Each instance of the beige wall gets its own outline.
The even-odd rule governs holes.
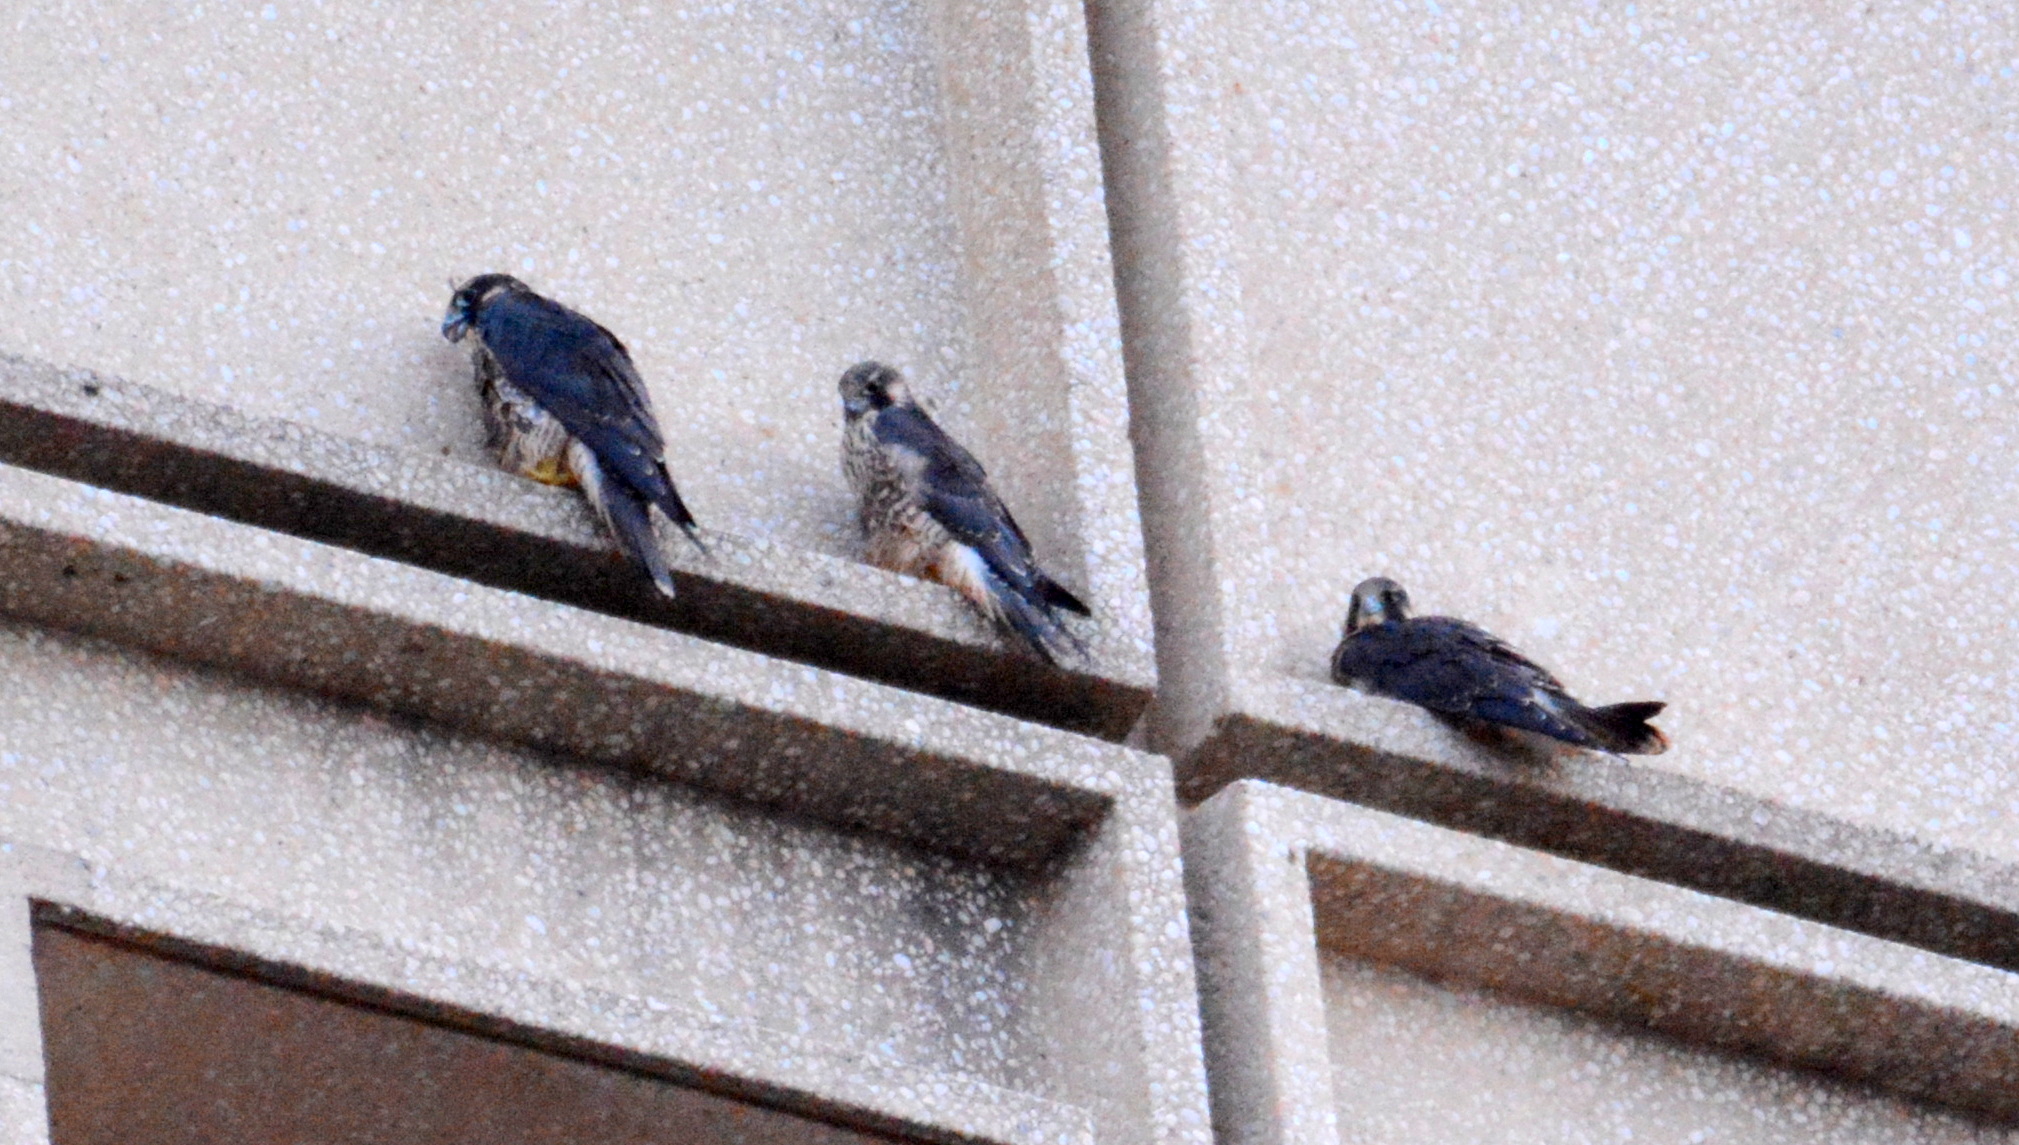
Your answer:
[[[2013,400],[2012,203],[2019,162],[2006,128],[2019,110],[2019,29],[1999,6],[1458,5],[1217,6],[1196,22],[1165,14],[1181,105],[1170,115],[1179,194],[1196,193],[1197,267],[1193,313],[1225,319],[1198,335],[1197,388],[1221,655],[1232,671],[1321,678],[1353,583],[1378,572],[1403,580],[1422,610],[1468,616],[1521,645],[1593,701],[1661,697],[1677,748],[1657,766],[1871,825],[2015,858],[2013,748],[2019,638],[2007,606],[2019,564],[2019,491],[2006,456],[2019,419]]]
[[[22,921],[77,927],[440,1021],[873,1131],[997,1142],[1182,1142],[1270,1140],[1479,1138],[1977,1142],[2011,1137],[1944,1108],[2005,1109],[2019,919],[2019,721],[2012,321],[2019,23],[1997,7],[1334,5],[1195,0],[397,5],[22,6],[0,29],[0,908],[10,909],[8,998],[32,991]],[[575,502],[491,471],[463,352],[437,333],[451,278],[504,269],[603,321],[630,344],[654,392],[681,487],[719,546],[680,557],[681,601],[642,605],[594,578],[601,537]],[[1097,607],[1093,658],[1053,674],[997,642],[938,589],[861,568],[837,456],[837,373],[872,354],[903,366],[988,466],[1049,565]],[[1496,754],[1410,709],[1335,690],[1323,673],[1352,584],[1376,572],[1523,645],[1591,701],[1664,698],[1675,751],[1655,761]],[[1566,998],[1521,1004],[1522,980],[1447,989],[1313,928],[1313,910],[1493,977],[1500,911],[1603,937],[1610,977],[1557,946]],[[1230,811],[1179,845],[1174,765],[1188,799],[1252,774],[1461,826],[1469,836],[1290,792],[1261,828]],[[42,1133],[35,1023],[0,1012],[0,1128]],[[1304,864],[1321,850],[1411,891],[1330,873],[1316,909]],[[1759,966],[1771,1031],[1731,1018]],[[1921,1042],[1879,1039],[1862,1014],[1904,1014]],[[315,517],[368,506],[384,542]],[[1483,833],[1632,870],[1639,879],[1477,837]],[[1669,1022],[1685,1046],[1593,1018]],[[746,633],[695,615],[711,601],[752,620]],[[1122,747],[1120,740],[1154,688],[1157,719]],[[1432,858],[1382,866],[1417,831]]]
[[[1251,779],[1234,784],[1186,815],[1186,852],[1216,1126],[1222,1145],[1493,1141],[1521,1145],[1561,1142],[2002,1142],[2012,1140],[2014,995],[2009,973]]]
[[[1030,141],[1093,137],[1083,57],[1060,14],[987,20],[966,9],[850,3],[708,8],[516,4],[487,8],[280,4],[220,10],[169,4],[23,9],[0,50],[0,98],[12,129],[0,170],[0,345],[37,358],[84,366],[356,438],[486,462],[465,352],[436,333],[452,279],[504,269],[605,323],[633,350],[666,426],[673,472],[704,526],[813,551],[855,553],[852,508],[838,471],[840,371],[872,355],[907,369],[950,427],[993,467],[1024,522],[1070,583],[1108,597],[1123,626],[1140,625],[1141,580],[1089,572],[1087,548],[1128,569],[1139,564],[1125,449],[1076,458],[1066,438],[1090,419],[1121,445],[1119,360],[1100,222],[1096,158],[1085,144],[1048,154]]]
[[[1006,966],[1029,956],[1017,878],[915,860],[901,844],[781,823],[741,806],[605,768],[557,768],[537,755],[369,716],[287,693],[264,692],[73,638],[47,637],[10,625],[0,635],[12,682],[0,704],[5,741],[0,837],[76,856],[87,865],[201,890],[249,909],[382,938],[418,953],[655,1000],[686,1014],[802,1032],[842,1046],[872,1034],[894,1065],[940,1066],[998,1082],[1015,1056]],[[809,923],[825,929],[846,916],[853,932],[806,941]],[[950,936],[927,919],[968,920]]]
[[[657,14],[521,5],[490,11],[277,5],[224,12],[167,4],[22,13],[4,51],[11,118],[26,130],[0,177],[9,201],[6,340],[15,348],[373,441],[483,458],[465,355],[435,333],[452,278],[505,269],[598,318],[631,344],[668,425],[674,469],[706,522],[724,529],[761,524],[814,546],[846,520],[834,464],[834,376],[855,357],[878,353],[921,368],[943,387],[963,363],[954,235],[944,211],[922,210],[948,194],[930,71],[919,66],[924,27],[900,5],[860,4],[819,13]],[[746,398],[753,390],[780,398],[760,414]]]
[[[1320,961],[1340,1139],[1360,1145],[1477,1141],[1529,1145],[1641,1141],[1689,1143],[1751,1141],[1806,1145],[1963,1145],[2010,1140],[2008,1133],[1958,1116],[1799,1071],[1780,1069],[1580,1017],[1514,1003],[1481,992],[1449,988],[1403,972],[1328,956]]]

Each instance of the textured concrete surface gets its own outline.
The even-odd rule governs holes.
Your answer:
[[[1169,681],[1161,744],[1178,751],[1208,737],[1238,674],[1320,680],[1353,583],[1376,572],[1402,580],[1423,610],[1469,617],[1521,645],[1591,700],[1665,698],[1676,750],[1644,766],[2009,862],[2016,857],[2013,705],[2019,635],[2006,602],[2019,554],[2006,453],[2019,420],[2012,398],[2010,191],[2016,158],[2002,126],[2019,113],[2019,30],[1997,4],[1808,7],[1718,2],[1690,9],[1483,5],[1309,7],[1171,1],[1099,5],[1095,51],[1131,362],[1152,554],[1176,567],[1158,572],[1160,664]]]
[[[0,884],[0,967],[0,1077],[37,1084],[43,1080],[42,1040],[36,1017],[36,977],[30,960],[31,904],[24,891],[14,886]]]
[[[698,1118],[735,1103],[907,1140],[1205,1142],[1211,1135],[1169,767],[1061,728],[1121,739],[1156,686],[1153,746],[1181,755],[1187,796],[1263,774],[1307,793],[1241,785],[1204,805],[1187,840],[1222,1141],[2011,1141],[2019,1011],[2019,969],[2012,581],[2009,204],[2019,33],[1993,6],[1391,7],[1145,0],[1092,4],[529,5],[402,11],[337,3],[13,9],[0,22],[0,556],[0,1131],[43,1142],[42,1033],[25,1007],[28,916],[196,983],[223,971],[264,1002],[359,1031],[323,1047],[521,1064],[604,1109],[672,1094]],[[506,268],[610,325],[638,354],[716,558],[675,550],[683,598],[668,608],[630,584],[575,498],[491,470],[463,357],[435,333],[449,278]],[[1049,564],[1102,613],[1092,665],[1054,674],[1007,652],[943,591],[861,567],[836,461],[838,371],[870,354],[900,364],[986,463]],[[1406,707],[1330,688],[1322,673],[1350,585],[1375,571],[1522,644],[1592,700],[1663,697],[1678,749],[1656,761],[1493,754]],[[1316,790],[1729,896],[1726,900],[1325,801]]]
[[[0,1139],[11,1145],[48,1145],[49,1140],[46,1098],[44,1085],[0,1076]]]
[[[1380,1071],[1346,1068],[1335,1071],[1332,1094],[1341,1124],[1352,1128],[1344,1139],[1375,1145],[1404,1142],[1489,1140],[1506,1145],[1548,1145],[1646,1140],[1685,1142],[1773,1142],[1781,1145],[1989,1145],[2013,1141],[2013,1132],[1812,1076],[1795,1075],[1700,1050],[1656,1035],[1633,1035],[1581,1016],[1545,1011],[1364,963],[1325,956],[1320,964],[1334,1060],[1382,1062]]]
[[[416,941],[410,927],[333,925],[126,874],[132,865],[96,880],[91,892],[42,908],[49,924],[109,936],[138,949],[566,1058],[621,1069],[769,1107],[862,1128],[921,1137],[1035,1142],[1091,1140],[1088,1110],[1003,1084],[1012,1036],[983,1046],[965,1021],[921,1003],[956,978],[970,1006],[987,1006],[991,994],[1015,992],[989,954],[970,943],[947,958],[931,959],[933,938],[875,905],[876,922],[845,923],[835,914],[810,930],[803,918],[790,936],[806,948],[781,952],[780,925],[749,919],[763,909],[746,890],[732,930],[747,946],[723,938],[730,924],[683,935],[674,921],[620,901],[637,889],[600,892],[571,915],[552,910],[507,921],[506,930],[553,928],[557,941],[544,952],[459,932],[483,913],[475,899],[449,920],[436,908],[428,940]],[[931,905],[946,886],[881,871],[873,856],[847,865],[859,895],[884,892],[908,906]],[[49,1011],[44,1021],[50,1037],[117,1042],[129,1034]],[[849,901],[830,884],[768,897],[841,908]],[[854,925],[879,926],[886,938],[868,951],[855,942]],[[585,944],[595,966],[584,968],[565,944]],[[51,1046],[52,1071],[65,1051]],[[743,964],[755,952],[767,961]]]
[[[1082,15],[1076,5],[973,6],[842,0],[760,8],[533,4],[389,14],[362,3],[244,9],[16,7],[0,57],[0,109],[19,128],[1,165],[0,346],[374,444],[486,464],[467,358],[436,333],[450,278],[503,269],[604,322],[632,347],[669,433],[671,466],[704,526],[765,545],[852,559],[859,549],[838,460],[840,371],[871,355],[908,369],[943,421],[984,460],[1050,567],[1097,606],[1109,637],[1146,665],[1149,624]]]
[[[950,591],[844,559],[711,531],[707,557],[683,542],[666,547],[681,593],[670,603],[620,559],[579,495],[511,477],[494,468],[358,442],[277,418],[261,418],[91,371],[66,369],[0,354],[0,461],[589,608],[1118,740],[1131,729],[1148,700],[1154,672],[1142,641],[1111,625],[1090,627],[1090,661],[1053,670],[1011,649]]]
[[[72,858],[46,849],[0,838],[0,1140],[46,1140],[47,1125],[43,1115],[42,1088],[45,1077],[44,1044],[40,1027],[36,975],[31,956],[33,897],[51,893],[75,893],[83,889],[85,872]]]
[[[12,1145],[48,1145],[49,1129],[46,1101],[44,1044],[39,1016],[38,982],[32,959],[32,924],[33,896],[50,893],[76,893],[85,886],[85,872],[73,859],[49,850],[0,838],[0,1140]]]
[[[1682,1122],[1728,1127],[1755,1116],[1866,1140],[2001,1140],[1967,1119],[1844,1083],[1848,1078],[2008,1121],[2019,1117],[2019,991],[2009,973],[1284,788],[1243,780],[1190,815],[1185,842],[1217,1125],[1223,1141],[1413,1140],[1480,1133],[1492,1095],[1511,1106],[1510,1138],[1608,1140],[1619,1128],[1673,1137]],[[1616,1060],[1628,1068],[1611,1100],[1595,1100],[1585,1082],[1558,1101],[1555,1082]]]
[[[1039,862],[1102,816],[1128,768],[1168,773],[1161,760],[1114,745],[595,614],[21,470],[0,467],[0,613],[117,639],[154,651],[539,747],[640,768],[804,814],[853,823],[1005,862]],[[887,751],[903,765],[874,764]]]
[[[89,863],[89,887],[36,892],[84,920],[249,961],[260,976],[355,983],[372,1004],[453,1008],[465,1024],[501,1023],[594,1059],[681,1079],[735,1080],[764,1102],[906,1132],[1010,1141],[1204,1140],[1205,1111],[1168,766],[1156,757],[1029,724],[26,471],[0,471],[5,610],[136,644],[153,656],[16,622],[0,633],[0,654],[16,682],[0,703],[0,833]],[[476,741],[406,717],[413,712],[487,737]],[[759,801],[720,802],[666,776]],[[577,758],[534,755],[496,742],[527,741]],[[363,709],[270,686],[277,683],[372,705]],[[231,670],[194,671],[163,655]]]
[[[12,626],[0,654],[30,682],[0,700],[0,836],[66,852],[90,867],[83,886],[37,892],[65,922],[99,927],[264,977],[823,1117],[926,1137],[1013,1141],[1204,1141],[1205,1104],[1167,769],[1113,746],[1092,781],[1114,805],[1061,864],[1021,871],[704,794],[645,774],[518,750],[69,636]],[[917,763],[885,747],[855,757],[861,783]],[[976,832],[1011,812],[972,788],[966,820]],[[741,748],[746,767],[764,768],[768,746],[753,734]]]

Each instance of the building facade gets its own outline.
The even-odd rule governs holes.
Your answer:
[[[2006,1141],[2019,1114],[2019,748],[2012,322],[2019,25],[1995,5],[1863,7],[1201,3],[377,4],[19,5],[0,44],[0,1055],[0,1129],[13,1141],[845,1142]],[[609,326],[638,362],[708,552],[666,534],[673,600],[621,560],[580,498],[493,466],[467,352],[439,334],[454,283],[503,270]],[[1093,608],[1085,654],[1052,667],[1011,646],[946,588],[869,566],[839,464],[841,371],[869,357],[892,363],[982,462],[1047,569]],[[1671,751],[1635,758],[1494,743],[1326,676],[1351,587],[1378,573],[1522,646],[1589,700],[1661,699]]]

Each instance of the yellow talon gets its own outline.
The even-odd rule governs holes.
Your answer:
[[[567,465],[563,457],[553,457],[543,460],[531,468],[522,470],[523,475],[543,484],[562,487],[573,487],[579,484],[577,477]]]

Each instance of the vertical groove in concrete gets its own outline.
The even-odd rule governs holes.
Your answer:
[[[1219,613],[1198,394],[1198,373],[1213,341],[1240,337],[1234,324],[1202,337],[1183,298],[1198,277],[1184,244],[1183,216],[1192,206],[1174,195],[1167,82],[1157,42],[1160,7],[1145,0],[1090,1],[1086,4],[1097,115],[1130,406],[1130,429],[1143,527],[1159,686],[1148,720],[1152,747],[1173,755],[1205,738],[1225,690]]]
[[[1247,792],[1239,788],[1188,815],[1183,825],[1186,877],[1217,1140],[1223,1145],[1334,1145],[1339,1139],[1338,1120],[1329,1102],[1300,1099],[1299,1093],[1328,1087],[1331,1069],[1324,1033],[1325,1002],[1320,989],[1311,890],[1300,843],[1251,834]]]

